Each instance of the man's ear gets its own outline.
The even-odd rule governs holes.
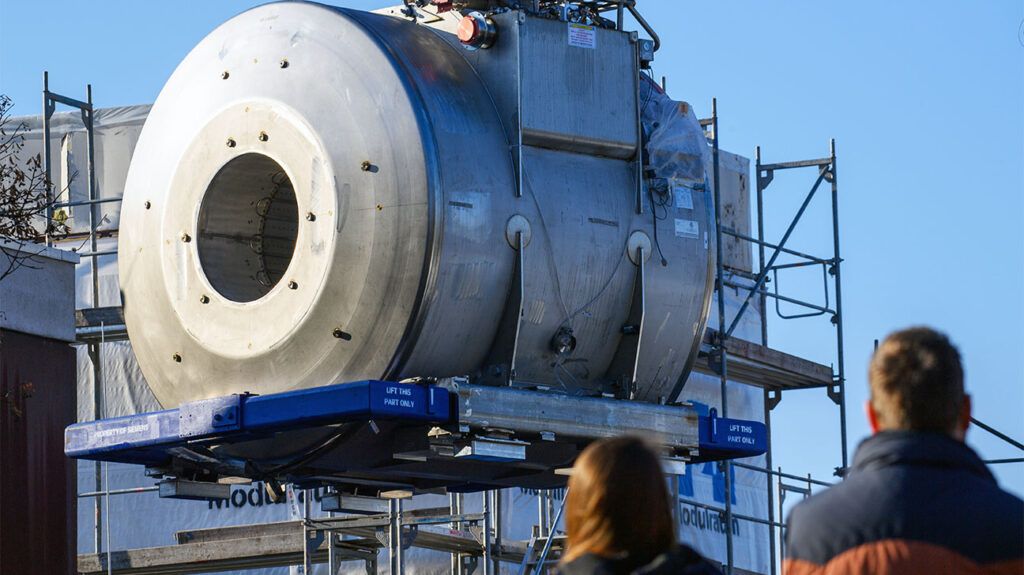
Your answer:
[[[880,431],[880,427],[877,414],[873,408],[870,399],[865,402],[865,410],[868,422],[873,433],[877,433]]]
[[[965,394],[963,400],[955,432],[955,437],[961,441],[965,441],[967,429],[970,427],[972,408],[971,397],[969,394]]]

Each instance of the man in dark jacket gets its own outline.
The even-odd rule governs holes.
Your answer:
[[[970,399],[965,393],[959,353],[944,335],[928,328],[914,328],[891,334],[876,351],[869,370],[871,396],[866,408],[874,435],[861,443],[855,455],[852,469],[844,482],[796,506],[788,517],[784,567],[785,575],[902,574],[1024,574],[1024,501],[1000,489],[986,466],[964,441],[971,414]]]

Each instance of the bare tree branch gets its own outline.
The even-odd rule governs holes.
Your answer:
[[[38,243],[48,237],[62,240],[70,232],[66,214],[62,211],[55,217],[50,215],[54,206],[65,193],[67,188],[55,192],[55,187],[46,175],[39,153],[27,159],[21,159],[27,125],[22,122],[12,125],[11,118],[12,101],[8,96],[0,94],[0,239],[7,245],[0,249],[8,261],[0,270],[0,281],[24,266],[32,268],[32,260],[46,249]]]

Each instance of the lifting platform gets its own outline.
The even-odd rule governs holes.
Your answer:
[[[756,456],[766,451],[766,428],[761,422],[720,418],[715,410],[702,417],[690,404],[660,405],[598,397],[581,397],[515,388],[472,385],[452,380],[437,384],[401,383],[369,380],[260,396],[239,394],[187,403],[173,409],[76,424],[66,429],[65,453],[72,458],[146,465],[149,475],[162,478],[161,496],[202,499],[227,498],[230,485],[217,481],[225,477],[294,482],[303,486],[332,485],[379,493],[396,490],[470,492],[499,487],[559,487],[566,481],[557,469],[570,466],[581,448],[592,440],[615,435],[625,429],[649,437],[657,437],[669,459],[681,463]],[[275,444],[288,443],[290,452],[274,454]],[[295,456],[294,445],[314,446]]]
[[[176,545],[78,556],[79,573],[145,574],[222,571],[227,569],[360,561],[369,573],[377,573],[378,550],[387,549],[392,572],[401,572],[404,550],[410,546],[452,553],[470,573],[476,565],[503,562],[519,565],[519,573],[539,572],[558,558],[565,537],[539,532],[529,542],[505,542],[489,538],[496,488],[515,486],[550,488],[565,485],[564,470],[587,443],[623,429],[658,439],[665,448],[665,466],[678,473],[686,463],[756,456],[766,452],[767,430],[761,422],[721,418],[713,408],[705,417],[689,404],[660,405],[598,397],[575,397],[546,391],[473,385],[451,380],[435,383],[403,383],[369,380],[260,396],[239,394],[187,403],[173,409],[76,424],[66,429],[65,452],[72,458],[145,465],[149,476],[160,478],[159,496],[184,499],[227,499],[237,479],[262,480],[271,497],[282,497],[281,483],[288,482],[301,489],[329,486],[321,505],[324,512],[345,512],[345,517],[308,518],[310,497],[305,497],[306,520],[179,532]],[[403,511],[403,500],[416,493],[445,491],[460,502],[457,506]],[[320,437],[320,444],[303,454],[265,460],[267,447],[310,435]],[[461,493],[483,491],[482,513],[461,512]],[[420,528],[428,526],[448,526],[441,532]],[[384,455],[376,459],[365,457],[366,450]],[[265,459],[248,459],[245,454],[260,453]]]

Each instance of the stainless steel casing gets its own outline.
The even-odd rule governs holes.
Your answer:
[[[484,376],[492,373],[516,281],[517,253],[506,237],[507,222],[518,213],[529,222],[530,240],[522,253],[523,314],[519,323],[515,376],[522,382],[591,394],[611,390],[609,368],[623,347],[622,326],[631,315],[638,269],[626,254],[627,241],[635,231],[655,238],[652,207],[646,198],[638,214],[639,147],[635,44],[627,33],[599,29],[594,50],[566,45],[564,22],[534,19],[515,11],[496,15],[499,38],[492,49],[466,52],[444,32],[401,19],[307,3],[272,3],[244,13],[216,29],[187,56],[161,91],[136,148],[125,191],[119,250],[127,327],[147,381],[164,405],[246,391],[264,393],[370,378]],[[644,320],[636,353],[637,400],[674,399],[695,355],[709,305],[712,238],[710,193],[693,193],[692,207],[657,208],[657,241],[647,253],[643,283]],[[291,260],[280,262],[277,283],[257,276],[269,268],[264,240],[250,242],[253,256],[233,257],[239,250],[201,256],[200,247],[240,241],[250,227],[269,237],[255,183],[238,180],[220,195],[240,201],[214,203],[215,176],[237,157],[267,157],[281,167],[264,194],[277,197],[273,183],[286,177],[293,191],[297,223],[286,223],[283,234],[295,239]],[[255,299],[230,298],[210,278],[226,274],[240,282],[260,280]],[[565,357],[550,351],[550,340],[560,328],[571,327],[578,346]],[[239,237],[213,233],[209,221],[238,222]]]

